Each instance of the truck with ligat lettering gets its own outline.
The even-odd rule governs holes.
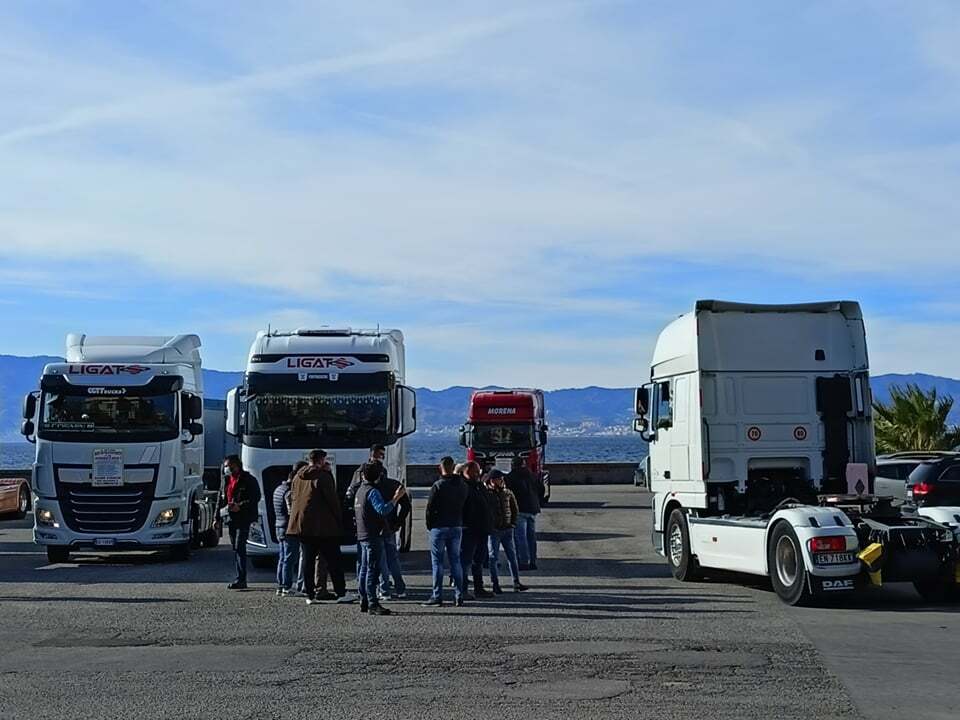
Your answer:
[[[67,562],[72,551],[93,550],[103,551],[169,549],[176,558],[185,559],[193,548],[218,544],[218,488],[204,484],[203,389],[199,336],[189,334],[172,337],[97,337],[73,333],[67,337],[65,362],[48,364],[43,370],[39,390],[25,396],[21,433],[36,446],[32,477],[35,542],[46,547],[49,562]]]

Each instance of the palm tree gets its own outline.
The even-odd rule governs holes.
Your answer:
[[[960,426],[950,425],[948,419],[954,404],[952,396],[939,396],[935,388],[925,391],[915,384],[909,384],[904,388],[897,386],[890,386],[890,404],[874,403],[877,448],[879,452],[886,453],[907,450],[951,450],[960,444]]]

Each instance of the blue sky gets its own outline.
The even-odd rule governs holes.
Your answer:
[[[437,388],[453,384],[634,385],[643,378],[658,328],[702,297],[784,302],[834,298],[860,299],[865,307],[874,372],[917,371],[960,377],[960,201],[960,6],[953,2],[707,3],[602,2],[292,3],[102,2],[0,3],[0,97],[0,149],[0,354],[55,354],[69,331],[118,334],[199,332],[210,368],[240,369],[256,329],[320,324],[401,327],[407,335],[410,382]]]

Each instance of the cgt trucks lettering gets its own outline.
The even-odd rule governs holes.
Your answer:
[[[355,362],[343,357],[333,357],[319,356],[317,357],[305,357],[287,358],[286,363],[286,367],[292,369],[321,369],[332,368],[343,369],[355,365]]]
[[[126,395],[128,389],[124,388],[91,387],[87,388],[87,394],[93,396],[121,396]]]
[[[105,364],[90,364],[78,365],[70,364],[68,370],[68,374],[75,375],[94,375],[98,376],[119,375],[131,375],[135,376],[150,370],[147,366],[135,365]]]

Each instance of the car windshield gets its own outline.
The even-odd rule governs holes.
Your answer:
[[[534,447],[534,437],[532,424],[500,424],[494,425],[478,424],[473,427],[473,448],[478,449],[487,449],[491,450],[506,449],[529,449]]]
[[[334,393],[318,395],[278,394],[261,394],[251,398],[248,407],[248,434],[271,434],[284,432],[330,434],[360,432],[388,432],[390,419],[390,395],[387,391],[366,393]]]
[[[172,434],[178,432],[177,393],[138,397],[125,394],[121,396],[95,396],[68,394],[46,393],[43,399],[41,429],[48,432],[78,434],[89,433],[117,435],[152,433]]]

